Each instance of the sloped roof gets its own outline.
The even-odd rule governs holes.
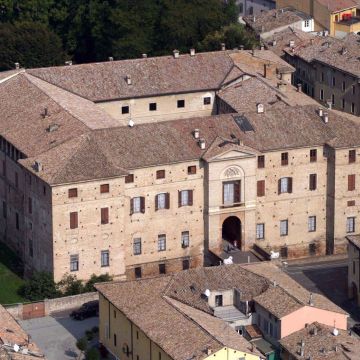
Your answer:
[[[358,6],[357,5],[356,0],[317,0],[318,2],[327,8],[332,12],[337,12],[343,10],[344,10]]]

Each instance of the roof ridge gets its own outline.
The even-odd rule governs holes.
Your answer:
[[[25,69],[19,69],[19,71],[6,77],[2,79],[0,79],[0,84],[3,83],[4,83],[9,80],[17,76],[17,75],[25,73]]]

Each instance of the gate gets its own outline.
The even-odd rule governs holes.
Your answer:
[[[36,302],[38,303],[23,304],[23,316],[22,316],[24,320],[42,317],[45,316],[45,306],[44,302]]]

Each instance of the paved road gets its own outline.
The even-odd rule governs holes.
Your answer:
[[[322,262],[316,262],[316,258],[315,261],[311,263],[297,264],[290,264],[284,270],[294,279],[310,291],[315,293],[319,293],[324,295],[350,314],[349,322],[349,326],[351,326],[356,322],[360,322],[360,310],[352,301],[348,300],[347,293],[347,259]]]
[[[86,319],[82,321],[75,321],[68,317],[68,313],[56,316],[49,316],[37,319],[25,320],[19,322],[25,331],[30,334],[33,340],[45,354],[48,360],[62,360],[71,359],[73,360],[78,357],[79,351],[76,347],[76,340],[84,336],[86,330],[90,330],[93,326],[98,326],[98,319],[97,317]]]

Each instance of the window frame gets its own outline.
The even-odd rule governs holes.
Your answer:
[[[211,105],[212,101],[212,100],[211,96],[205,96],[203,99],[203,105]]]
[[[197,172],[197,166],[195,165],[190,165],[189,167],[188,165],[187,171],[188,175],[195,175]]]
[[[74,272],[79,271],[79,254],[72,254],[74,255],[70,255],[70,272]],[[76,264],[76,266],[75,267],[72,265]]]
[[[134,181],[134,174],[129,174],[125,176],[125,181],[126,185],[128,183],[133,183]]]
[[[108,250],[102,250],[101,253],[101,267],[109,267],[110,265],[110,251]],[[104,261],[105,260],[107,261]]]
[[[265,155],[259,155],[257,158],[257,165],[258,169],[265,168]]]
[[[78,196],[78,189],[76,188],[70,188],[72,189],[68,189],[68,198],[77,198]]]
[[[256,240],[264,240],[265,238],[265,223],[260,223],[256,224]]]
[[[289,164],[289,153],[287,152],[282,152],[281,155],[281,166],[288,166]]]
[[[121,107],[121,111],[122,115],[128,114],[130,113],[130,109],[129,105],[124,105]]]
[[[286,236],[288,236],[289,232],[288,219],[283,219],[285,220],[280,220],[280,224],[279,227],[280,231],[280,235],[281,237]],[[284,231],[283,227],[282,227],[284,224],[285,228],[286,226],[285,231]]]
[[[100,193],[102,194],[111,192],[110,191],[110,186],[107,182],[106,184],[101,184],[100,187]]]
[[[317,174],[309,174],[309,191],[313,191],[317,190]]]
[[[103,207],[105,208],[101,208],[100,213],[101,211],[101,225],[104,225],[109,224],[109,207]]]
[[[157,111],[157,103],[155,102],[151,103],[149,103],[149,111]]]
[[[186,248],[190,246],[190,232],[188,231],[182,231],[181,234],[181,246],[182,248]]]
[[[346,222],[346,233],[353,233],[355,232],[355,228],[356,218],[355,216],[350,216],[352,217],[347,217]]]
[[[165,179],[166,175],[166,171],[163,169],[159,169],[161,170],[157,170],[156,173],[156,177],[157,181],[159,179]]]
[[[177,108],[185,108],[185,99],[178,99],[177,102]]]
[[[349,149],[348,158],[348,163],[355,163],[356,161],[356,149],[351,149],[350,151]]]
[[[136,256],[141,255],[142,253],[142,241],[141,237],[138,237],[133,239],[133,255]]]
[[[315,215],[313,215],[308,217],[308,232],[316,232],[317,226],[317,220]]]
[[[161,252],[166,251],[166,234],[159,234],[158,237],[158,252]]]
[[[317,149],[310,149],[310,155],[309,153],[310,159],[310,163],[318,162],[317,161]]]

